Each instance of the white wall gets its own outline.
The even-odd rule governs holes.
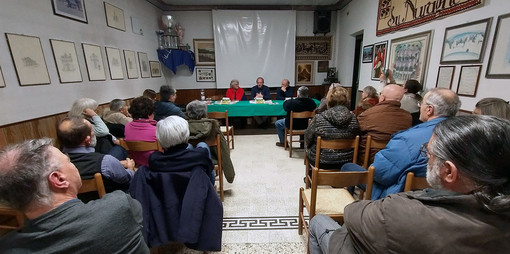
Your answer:
[[[486,97],[499,97],[506,100],[510,100],[510,79],[486,79],[485,74],[488,63],[496,26],[497,16],[510,12],[510,0],[486,0],[484,6],[465,12],[409,29],[377,37],[376,33],[377,11],[378,1],[369,1],[363,0],[352,2],[345,8],[337,13],[338,24],[337,29],[337,60],[341,85],[351,86],[354,52],[354,35],[360,32],[364,34],[363,46],[386,40],[389,42],[393,39],[425,31],[432,30],[432,45],[428,65],[428,70],[423,84],[427,90],[435,87],[440,59],[445,28],[486,18],[493,17],[486,48],[484,53],[479,84],[476,97],[470,97],[460,96],[463,110],[472,110],[477,101]],[[368,85],[372,85],[380,91],[381,88],[379,82],[370,80],[371,70],[370,63],[361,64],[360,77],[360,89]],[[456,65],[452,89],[456,91],[461,68],[461,64]]]
[[[106,81],[89,81],[83,54],[81,43],[88,43],[101,46],[103,54],[104,65],[107,66],[104,49],[105,46],[148,53],[149,60],[158,61],[156,51],[158,43],[155,31],[159,29],[158,19],[162,12],[144,0],[108,0],[108,2],[124,10],[126,26],[126,32],[107,27],[103,2],[99,0],[91,0],[85,1],[85,5],[88,19],[88,24],[54,15],[51,1],[17,0],[2,0],[0,11],[0,64],[5,79],[6,87],[0,89],[0,125],[6,124],[67,111],[75,99],[83,97],[90,97],[101,103],[106,103],[115,98],[126,98],[140,96],[145,88],[157,89],[166,82],[164,78],[149,78],[127,79],[124,66],[125,80],[110,80],[107,67],[106,74]],[[50,85],[20,86],[16,74],[4,33],[11,33],[35,36],[40,38],[51,81]],[[49,39],[58,39],[74,42],[77,51],[83,82],[62,84],[60,83]],[[143,36],[132,33],[131,24],[131,16],[138,18],[144,32]]]

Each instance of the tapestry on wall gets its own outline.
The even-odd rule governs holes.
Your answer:
[[[483,0],[413,0],[379,0],[376,35],[380,36],[384,34],[412,27],[437,19],[446,17],[462,11],[464,11],[478,7],[483,5]]]
[[[296,45],[295,60],[331,60],[332,50],[332,36],[296,36]]]

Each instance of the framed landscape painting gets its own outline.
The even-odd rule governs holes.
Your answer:
[[[404,84],[407,80],[412,79],[418,80],[423,85],[428,60],[430,43],[431,39],[431,31],[427,31],[425,32],[391,40],[389,67],[393,72],[393,77],[397,84]]]
[[[196,65],[200,66],[209,65],[215,65],[215,55],[214,40],[212,39],[193,39],[194,50]]]
[[[490,18],[446,28],[444,38],[440,64],[461,63],[478,63],[482,61],[484,51],[488,38],[487,39],[488,31],[492,18]]]
[[[61,83],[82,82],[82,77],[75,46],[74,42],[64,41],[60,40],[50,39],[50,42],[53,52],[54,59],[56,64],[59,77]]]

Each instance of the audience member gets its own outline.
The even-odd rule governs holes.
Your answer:
[[[401,108],[411,113],[413,119],[412,126],[422,123],[419,119],[420,113],[420,107],[418,106],[422,99],[419,93],[422,89],[422,85],[416,80],[407,80],[404,86],[405,93],[401,101]]]
[[[157,97],[157,93],[154,90],[150,89],[145,89],[142,95],[143,97],[147,97],[148,98],[153,102],[155,102]]]
[[[190,133],[190,140],[195,143],[204,142],[208,140],[215,139],[217,134],[220,134],[221,151],[220,149],[222,161],[222,168],[226,179],[230,183],[234,182],[235,172],[230,156],[230,151],[225,137],[221,131],[219,122],[215,119],[207,119],[207,105],[205,102],[194,100],[189,103],[186,108],[186,113],[188,117],[188,122]],[[210,150],[212,159],[217,161],[218,155],[217,147],[211,147]]]
[[[362,95],[362,97],[358,104],[358,105],[354,111],[355,115],[357,116],[359,115],[366,110],[376,105],[379,101],[378,94],[377,96],[377,91],[374,87],[370,86],[366,86],[363,90]]]
[[[505,119],[510,120],[510,107],[509,102],[499,98],[484,98],[479,101],[475,106],[473,113],[479,115],[490,115],[499,117]]]
[[[262,77],[258,77],[256,81],[256,85],[252,87],[251,91],[251,95],[252,99],[258,98],[262,98],[265,100],[270,100],[270,92],[269,88],[265,85],[264,84],[264,80]]]
[[[233,79],[230,83],[230,87],[227,91],[226,93],[226,97],[230,98],[231,101],[237,101],[246,100],[246,96],[243,88],[239,87],[239,82],[237,79]]]
[[[290,81],[287,79],[283,79],[281,83],[281,87],[277,89],[276,98],[276,100],[284,100],[287,98],[292,98],[294,95],[294,87],[291,87],[290,85]]]
[[[407,172],[414,172],[416,176],[424,176],[426,172],[427,158],[420,153],[420,147],[431,138],[433,129],[437,124],[445,119],[456,115],[460,107],[461,103],[457,95],[452,90],[441,88],[436,88],[431,90],[425,95],[420,108],[420,120],[425,122],[408,129],[394,134],[385,148],[376,154],[372,165],[375,169],[372,196],[373,200],[382,198],[390,194],[399,192],[403,190]],[[365,169],[356,164],[348,163],[342,167],[342,171],[364,171]]]
[[[316,114],[305,132],[305,151],[309,162],[314,166],[315,162],[316,152],[320,152],[320,162],[319,167],[322,169],[340,169],[344,163],[352,161],[353,157],[353,149],[337,150],[332,150],[326,149],[321,152],[316,150],[316,141],[318,136],[325,140],[340,139],[348,139],[355,138],[359,133],[359,126],[355,115],[347,108],[350,104],[348,91],[342,87],[333,87],[326,96],[328,109],[320,114]]]
[[[491,116],[459,116],[442,121],[435,128],[429,142],[424,144],[424,153],[428,155],[427,180],[434,189],[394,194],[377,201],[358,201],[347,206],[344,211],[345,223],[341,227],[329,217],[324,215],[315,215],[310,224],[310,250],[312,254],[323,253],[441,253],[446,251],[450,253],[499,253],[510,248],[510,219],[510,175],[508,171],[510,167],[510,121]]]
[[[316,109],[316,104],[314,100],[309,98],[309,92],[308,87],[304,86],[300,86],[297,93],[298,97],[294,99],[286,100],[283,104],[283,108],[287,113],[285,118],[276,121],[275,125],[279,140],[279,142],[276,142],[276,146],[284,147],[285,137],[285,128],[290,128],[290,123],[291,111],[298,112],[308,111],[312,111]],[[308,119],[294,119],[293,124],[293,129],[298,130],[302,130],[308,128]]]
[[[320,100],[320,104],[318,108],[316,109],[316,113],[318,114],[324,112],[326,109],[327,111],[327,102],[326,97],[325,97]],[[339,83],[332,83],[329,88],[328,91],[334,88],[335,87],[341,87],[341,84]]]
[[[76,197],[82,183],[77,169],[69,160],[69,158],[53,146],[50,139],[40,139],[38,140],[28,140],[18,144],[6,147],[0,155],[0,202],[24,213],[28,219],[22,229],[10,232],[0,238],[0,253],[150,253],[141,235],[142,223],[142,209],[139,203],[124,193],[119,191],[107,194],[102,198],[85,204]]]
[[[72,106],[68,114],[69,117],[78,117],[87,119],[93,126],[95,136],[99,138],[107,136],[109,134],[109,130],[101,118],[97,113],[98,104],[95,100],[88,98],[82,98],[75,101]]]
[[[129,109],[129,113],[133,116],[133,121],[127,124],[125,128],[125,141],[139,141],[156,142],[156,123],[157,123],[154,119],[154,104],[149,98],[145,97],[139,97],[134,99],[131,103],[131,107]],[[148,166],[148,161],[149,155],[155,151],[147,151],[143,152],[139,151],[130,151],[130,157],[135,161],[136,165],[143,165]]]
[[[154,119],[157,121],[161,120],[168,116],[175,115],[185,118],[185,116],[182,110],[174,104],[176,97],[176,90],[171,87],[167,85],[162,85],[160,88],[160,94],[161,100],[155,102],[155,114]]]
[[[125,125],[133,120],[130,115],[128,111],[128,107],[125,102],[125,101],[119,99],[115,99],[110,102],[110,104],[109,111],[105,112],[103,115],[103,120],[106,122],[116,124],[120,124]]]

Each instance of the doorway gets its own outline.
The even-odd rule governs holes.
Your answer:
[[[351,95],[351,110],[355,110],[357,102],[357,97],[359,85],[359,75],[361,60],[361,52],[363,41],[363,34],[358,34],[360,35],[355,36],[355,51],[353,62],[353,71]]]

